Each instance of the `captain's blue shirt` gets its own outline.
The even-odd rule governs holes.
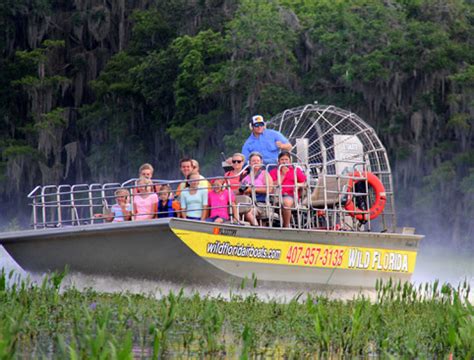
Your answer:
[[[269,129],[265,129],[263,133],[257,138],[252,131],[251,134],[244,144],[242,150],[242,152],[245,156],[248,162],[248,158],[251,153],[256,151],[262,154],[264,164],[276,164],[280,150],[276,145],[276,141],[280,141],[285,144],[290,142],[279,132],[275,130]]]

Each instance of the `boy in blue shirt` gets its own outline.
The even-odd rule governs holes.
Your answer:
[[[167,184],[165,184],[161,186],[159,197],[158,210],[158,218],[175,217],[176,217],[176,214],[172,206],[173,199],[172,198],[171,187]]]

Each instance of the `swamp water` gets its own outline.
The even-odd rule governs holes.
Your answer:
[[[455,286],[465,281],[474,289],[474,255],[473,251],[461,252],[448,248],[443,248],[435,246],[431,247],[424,241],[418,254],[416,268],[411,281],[415,284],[431,283],[437,280],[442,284],[447,283]],[[143,294],[160,296],[170,291],[179,292],[180,287],[170,283],[131,279],[119,279],[103,276],[94,276],[79,274],[72,274],[65,279],[64,285],[72,285],[78,289],[92,288],[96,291],[109,293],[122,292],[128,292],[136,294]],[[292,291],[288,289],[267,289],[259,287],[257,293],[262,300],[268,300],[289,301],[302,290]],[[7,273],[12,270],[21,275],[26,276],[25,272],[16,264],[2,246],[0,246],[0,269],[3,267]],[[197,287],[192,289],[188,289],[186,293],[191,294],[197,291],[203,295],[228,297],[230,293],[229,288],[211,288]],[[359,293],[359,291],[349,290],[331,289],[320,294],[331,298],[348,300]],[[241,295],[247,295],[255,291],[250,280],[245,287],[250,290],[239,291]],[[233,293],[238,292],[241,284],[236,284]],[[372,298],[373,292],[368,291],[363,294]],[[470,296],[470,300],[474,301],[474,291]]]

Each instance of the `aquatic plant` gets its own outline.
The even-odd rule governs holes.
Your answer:
[[[410,283],[388,282],[377,282],[376,295],[372,300],[362,295],[346,301],[313,294],[300,294],[286,303],[275,300],[264,301],[255,294],[245,295],[231,294],[230,298],[203,296],[197,293],[186,297],[183,291],[176,293],[170,292],[161,298],[127,293],[117,294],[103,294],[90,289],[79,291],[73,287],[61,286],[64,274],[49,274],[39,284],[27,279],[19,279],[0,271],[0,360],[20,357],[124,359],[140,358],[195,357],[238,357],[245,359],[262,356],[291,358],[312,357],[406,357],[415,358],[452,356],[468,359],[474,355],[474,309],[469,300],[470,286],[466,281],[455,287],[437,282],[416,286]]]

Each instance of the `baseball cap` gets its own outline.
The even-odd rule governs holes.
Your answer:
[[[259,115],[253,115],[251,119],[251,125],[254,126],[257,124],[263,124],[264,126],[265,122],[263,116]]]

